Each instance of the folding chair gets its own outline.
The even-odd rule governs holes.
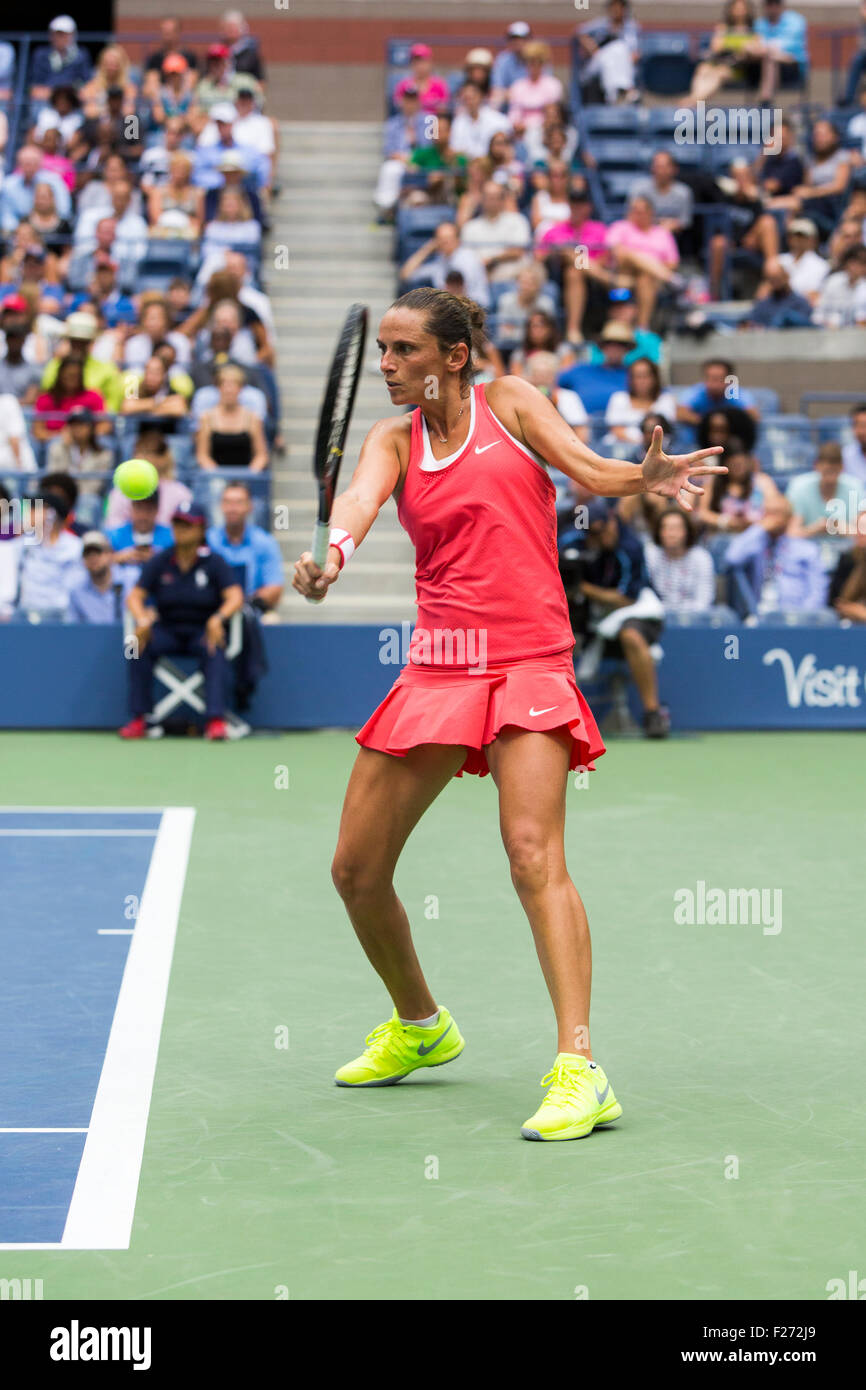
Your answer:
[[[161,736],[161,726],[173,711],[184,704],[200,715],[205,715],[205,702],[200,693],[204,684],[204,674],[200,669],[187,673],[174,661],[164,656],[154,664],[154,676],[166,689],[166,693],[155,703],[147,721],[151,728],[151,737]],[[243,615],[240,610],[229,618],[226,647],[226,658],[230,662],[241,653],[243,642]],[[240,739],[251,733],[251,726],[235,712],[227,710],[224,716],[229,739]],[[130,613],[124,613],[124,640],[128,639],[134,628],[134,621]]]

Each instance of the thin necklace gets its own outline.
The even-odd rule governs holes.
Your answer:
[[[465,403],[461,408],[456,419],[454,428],[456,428],[465,410]],[[437,436],[440,442],[448,442],[449,434],[442,434],[437,431]]]

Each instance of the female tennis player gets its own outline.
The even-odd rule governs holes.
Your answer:
[[[360,749],[347,787],[332,875],[361,944],[394,1003],[394,1015],[367,1035],[364,1053],[335,1073],[338,1086],[392,1085],[417,1069],[452,1062],[465,1047],[456,1020],[432,995],[415,954],[407,914],[393,887],[394,868],[410,832],[453,776],[491,774],[498,792],[501,832],[515,888],[530,924],[556,1018],[559,1048],[541,1106],[520,1130],[528,1140],[578,1139],[623,1113],[589,1043],[591,948],[585,907],[567,871],[564,848],[565,799],[569,769],[590,768],[605,750],[593,717],[574,680],[572,632],[557,560],[554,488],[545,466],[551,464],[599,496],[624,496],[650,491],[677,499],[687,511],[703,489],[689,479],[726,470],[706,460],[718,447],[674,457],[663,453],[660,427],[641,466],[600,457],[581,442],[537,388],[513,375],[472,387],[472,358],[483,331],[484,314],[474,302],[426,287],[405,294],[387,311],[379,327],[380,366],[392,404],[418,408],[374,425],[364,443],[354,476],[334,504],[328,561],[321,571],[308,551],[296,562],[293,587],[307,598],[321,598],[338,578],[391,495],[416,550],[417,621],[407,663],[388,695],[357,735]]]

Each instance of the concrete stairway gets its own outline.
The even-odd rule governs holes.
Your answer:
[[[394,296],[395,277],[391,256],[391,229],[375,225],[372,198],[380,159],[381,127],[379,123],[282,123],[278,181],[284,190],[274,209],[273,245],[288,248],[288,269],[268,269],[265,277],[275,316],[287,457],[273,461],[273,503],[288,505],[289,529],[277,530],[290,580],[292,563],[310,544],[316,509],[312,457],[320,403],[325,389],[326,375],[346,310],[353,301],[368,304],[371,315],[366,361],[359,385],[340,483],[345,484],[354,468],[364,436],[375,420],[393,412],[378,371],[375,338],[379,319]],[[288,588],[278,613],[288,623],[397,623],[414,617],[413,549],[399,524],[394,503],[389,501],[346,573],[321,605],[308,604]]]

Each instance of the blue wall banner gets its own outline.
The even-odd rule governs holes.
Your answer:
[[[670,706],[673,728],[684,730],[737,729],[815,729],[866,728],[866,628],[776,627],[670,628],[661,635],[664,656],[659,667],[661,698]],[[257,691],[247,717],[254,727],[285,729],[360,727],[397,678],[408,649],[409,624],[391,628],[367,626],[268,626],[263,628],[270,669]],[[117,728],[127,720],[126,668],[120,626],[28,625],[0,624],[0,728]]]

